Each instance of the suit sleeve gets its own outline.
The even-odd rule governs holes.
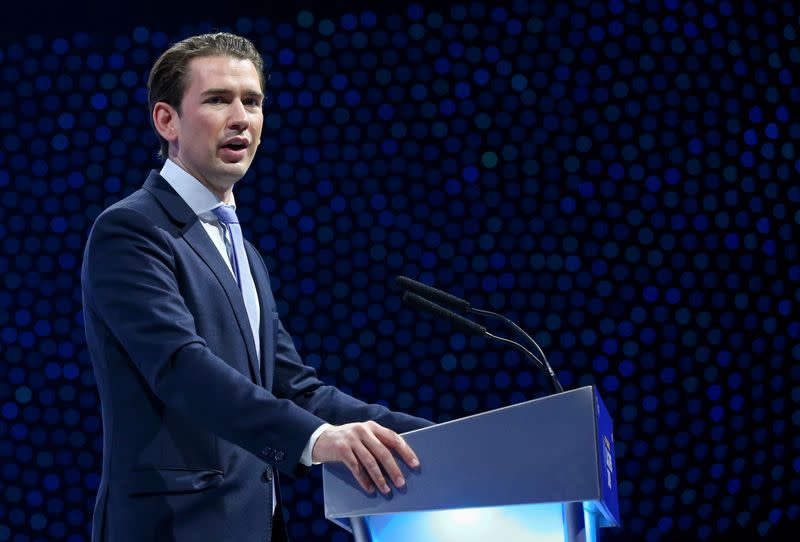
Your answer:
[[[298,405],[334,425],[372,420],[399,433],[405,432],[433,425],[430,421],[403,413],[392,411],[382,405],[365,403],[319,380],[314,369],[304,364],[295,347],[293,340],[278,319],[275,367],[274,393],[278,396],[288,398]],[[268,275],[259,253],[253,247],[249,254],[255,254]]]
[[[341,391],[336,387],[325,384],[318,379],[314,369],[302,363],[290,336],[279,321],[276,361],[276,394],[290,396],[295,403],[332,424],[340,424],[372,420],[399,433],[410,431],[432,425],[430,421],[399,412],[395,412],[381,405],[365,403]]]
[[[123,348],[156,396],[169,408],[174,409],[223,438],[248,450],[287,474],[294,475],[303,471],[297,464],[308,438],[324,421],[288,398],[279,398],[251,381],[215,355],[197,333],[193,317],[182,297],[175,271],[175,258],[162,230],[138,212],[121,206],[103,213],[95,223],[86,248],[82,279],[87,310],[93,311]],[[285,452],[277,457],[273,450],[278,447]],[[209,397],[219,398],[210,402]]]

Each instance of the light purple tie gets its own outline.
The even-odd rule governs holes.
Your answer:
[[[257,356],[260,362],[260,344],[258,331],[260,322],[259,308],[256,289],[249,266],[240,225],[234,209],[230,206],[223,205],[211,210],[214,214],[225,227],[227,233],[225,241],[233,271],[243,297],[254,339]]]
[[[257,356],[260,364],[260,344],[258,331],[260,322],[260,315],[257,294],[245,251],[242,233],[238,218],[232,206],[223,205],[211,210],[225,227],[227,232],[225,241],[231,266],[233,268],[235,277],[242,293],[254,338]],[[271,480],[272,498],[272,514],[275,514],[277,500],[274,480]]]

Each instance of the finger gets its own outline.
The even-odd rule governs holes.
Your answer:
[[[343,461],[361,486],[367,493],[371,494],[375,491],[375,487],[367,473],[363,468],[360,462],[353,452],[351,451],[347,459]]]
[[[367,447],[362,442],[358,442],[353,445],[353,450],[361,465],[378,489],[384,494],[388,494],[391,490],[386,481],[379,465],[376,459]]]
[[[386,428],[380,428],[384,431],[376,431],[374,435],[386,446],[395,451],[406,464],[413,468],[419,467],[419,460],[413,450],[400,435]]]
[[[370,452],[379,462],[383,469],[394,483],[396,487],[401,488],[406,484],[401,471],[390,449],[373,433],[365,437],[364,442]]]

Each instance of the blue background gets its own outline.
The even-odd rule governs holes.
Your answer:
[[[247,235],[261,250],[269,267],[281,315],[304,357],[327,380],[358,396],[440,422],[543,395],[547,382],[513,351],[453,332],[449,326],[403,308],[392,278],[403,273],[510,316],[534,334],[567,388],[596,383],[615,422],[623,527],[602,534],[605,540],[725,540],[737,534],[747,539],[785,540],[800,521],[800,417],[800,261],[798,254],[800,143],[800,26],[794,2],[577,1],[387,4],[380,10],[361,1],[334,6],[306,2],[279,6],[164,6],[148,12],[148,2],[122,15],[102,3],[5,7],[0,52],[0,447],[0,540],[87,540],[101,455],[100,408],[82,328],[79,269],[87,231],[101,210],[139,187],[156,161],[157,141],[148,124],[145,84],[150,65],[169,44],[191,34],[224,28],[250,37],[264,55],[271,74],[261,150],[236,193]],[[319,474],[285,484],[286,507],[294,540],[348,540],[348,536],[323,519]]]

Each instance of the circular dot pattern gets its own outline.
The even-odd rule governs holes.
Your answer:
[[[356,395],[441,422],[539,396],[547,391],[547,381],[513,351],[467,336],[403,307],[392,277],[406,274],[511,317],[536,336],[566,388],[596,384],[615,420],[623,527],[608,534],[616,540],[715,540],[742,533],[748,539],[784,540],[798,525],[800,494],[800,372],[799,143],[800,27],[794,2],[579,1],[484,3],[435,7],[417,4],[326,14],[300,10],[291,20],[244,17],[226,29],[249,36],[264,53],[270,76],[261,151],[237,190],[241,222],[270,267],[281,316],[305,358],[326,381]],[[117,35],[30,36],[0,49],[0,282],[0,541],[87,540],[102,456],[100,409],[82,328],[79,270],[88,229],[101,210],[137,189],[155,162],[158,143],[148,124],[145,84],[149,65],[172,41],[217,27],[201,21],[169,35],[143,26]],[[319,473],[282,485],[293,539],[347,541],[345,533],[324,520]]]

